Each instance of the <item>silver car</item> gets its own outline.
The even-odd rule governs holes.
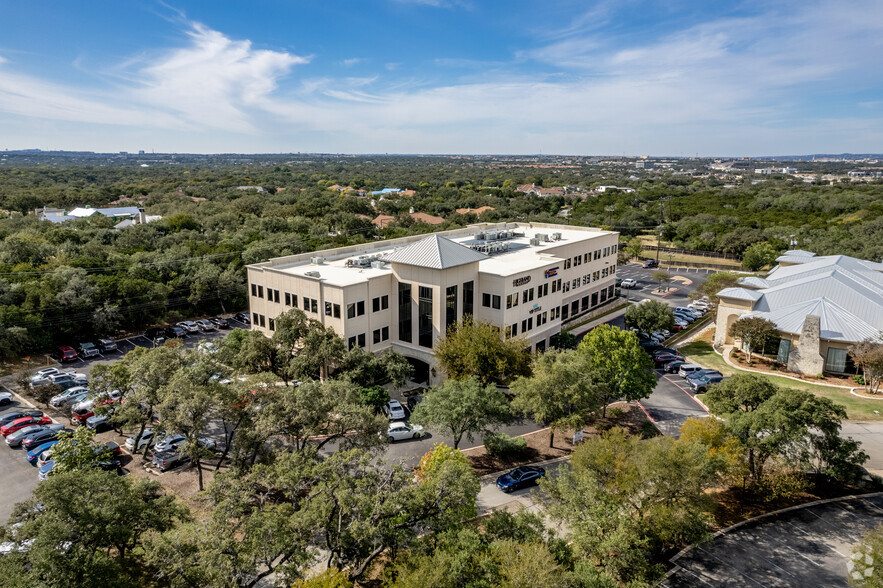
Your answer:
[[[48,403],[52,406],[58,408],[62,407],[73,402],[75,397],[88,393],[88,388],[84,386],[75,386],[64,391],[59,394],[52,397]]]

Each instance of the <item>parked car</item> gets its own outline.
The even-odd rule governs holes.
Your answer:
[[[642,263],[642,267],[645,269],[658,267],[658,263],[656,260],[652,259],[647,259]]]
[[[63,425],[59,424],[52,424],[47,426],[43,430],[27,435],[21,439],[21,444],[23,448],[29,451],[34,448],[51,441],[56,440],[59,433],[65,430]]]
[[[135,445],[135,436],[128,437],[124,445],[125,449],[131,453],[135,453],[141,450],[144,446],[152,441],[154,436],[154,431],[150,428],[146,428],[139,439],[137,447]]]
[[[36,466],[41,455],[59,442],[57,438],[43,443],[29,450],[27,454],[27,459],[30,464]]]
[[[389,424],[387,433],[387,437],[390,442],[398,441],[408,439],[419,439],[423,434],[423,427],[419,425],[413,425],[399,421],[394,421]]]
[[[169,450],[163,452],[155,453],[152,460],[152,465],[162,472],[164,472],[176,466],[189,460],[189,456],[185,455],[174,450]]]
[[[73,372],[75,373],[63,373],[50,376],[41,382],[41,385],[56,385],[61,387],[66,390],[73,387],[80,386],[85,386],[88,382],[88,377],[84,374]]]
[[[53,367],[45,368],[39,370],[29,378],[32,385],[38,384],[50,376],[55,375],[61,373],[59,369]]]
[[[679,356],[667,353],[663,353],[654,355],[653,359],[655,368],[661,368],[666,364],[673,361],[677,361],[681,359]]]
[[[400,420],[407,418],[406,417],[404,409],[400,402],[396,400],[390,400],[384,409],[384,413],[388,416],[391,421]]]
[[[662,366],[663,371],[667,373],[677,373],[681,366],[687,363],[684,359],[680,359],[678,360],[670,361]]]
[[[98,432],[106,427],[110,427],[111,425],[113,413],[113,408],[110,411],[100,415],[93,414],[93,416],[87,418],[85,423],[88,428]]]
[[[722,375],[720,371],[715,369],[702,369],[688,375],[687,377],[688,381],[690,379],[707,376],[708,375]]]
[[[692,373],[703,369],[702,367],[695,364],[687,363],[680,367],[678,371],[678,375],[685,377]]]
[[[28,416],[26,417],[19,418],[0,427],[0,435],[6,437],[20,430],[30,426],[39,425],[46,425],[51,423],[51,419],[49,417],[41,416]]]
[[[187,336],[187,330],[179,325],[171,325],[165,329],[166,338],[170,339],[179,338],[183,338]]]
[[[159,327],[155,327],[146,330],[144,336],[153,342],[155,346],[160,345],[165,342],[166,338],[166,329]]]
[[[215,328],[226,329],[230,327],[229,321],[225,318],[221,317],[215,317],[208,320],[210,320],[214,324]]]
[[[710,306],[709,302],[705,300],[696,300],[689,304],[687,308],[693,308],[697,310],[707,312]]]
[[[211,331],[215,330],[215,324],[211,320],[207,319],[201,319],[196,321],[199,329],[204,332],[207,331]]]
[[[662,354],[668,354],[675,355],[679,357],[684,357],[681,353],[675,349],[663,347],[655,351],[651,354],[654,356]]]
[[[421,394],[415,394],[407,397],[406,404],[410,412],[413,412],[417,405],[423,400],[424,396]]]
[[[51,473],[54,467],[54,460],[50,460],[39,466],[38,475],[38,479],[41,481],[45,481]]]
[[[657,350],[662,349],[662,345],[654,341],[650,340],[651,341],[640,341],[639,344],[646,353],[651,354]]]
[[[81,402],[72,406],[72,410],[71,417],[72,421],[76,420],[81,425],[85,425],[90,417],[94,416],[94,404],[99,401],[103,404],[108,404],[121,401],[122,395],[117,389],[106,394],[99,396],[88,397]]]
[[[689,324],[696,320],[694,316],[681,312],[675,312],[674,315],[675,319],[683,322]]]
[[[14,398],[12,392],[0,392],[0,406],[4,406],[8,404],[11,404]]]
[[[240,312],[233,315],[233,319],[242,323],[246,325],[251,325],[251,320],[250,316],[246,313]]]
[[[79,359],[78,355],[76,351],[73,347],[67,346],[61,346],[56,349],[54,355],[61,363],[77,361]]]
[[[29,434],[43,430],[44,426],[40,424],[30,424],[6,435],[5,440],[9,447],[16,447],[20,446],[22,439]]]
[[[85,359],[93,357],[100,357],[100,352],[98,348],[94,343],[88,342],[82,342],[78,347],[78,354],[80,358]]]
[[[546,474],[545,469],[537,466],[521,466],[497,478],[497,485],[500,490],[506,493],[535,484]]]
[[[54,407],[59,408],[75,402],[73,399],[77,396],[85,394],[88,394],[88,388],[84,386],[75,386],[70,388],[69,388],[51,398],[49,404]]]
[[[194,321],[183,321],[176,323],[176,325],[186,330],[187,333],[190,334],[198,333],[200,330],[198,323]]]
[[[98,340],[98,347],[101,353],[109,353],[114,352],[118,350],[118,346],[116,342],[112,339],[105,338]]]
[[[638,287],[638,282],[634,279],[628,278],[624,279],[620,285],[620,288],[627,289],[632,289]]]
[[[154,453],[164,453],[175,449],[185,441],[186,437],[182,434],[171,434],[157,442],[153,449]]]
[[[40,410],[22,410],[8,413],[0,416],[0,427],[19,419],[27,417],[42,417],[44,413]]]
[[[708,387],[711,385],[719,383],[726,378],[720,374],[707,374],[707,375],[689,379],[688,382],[693,390],[698,393],[707,391]]]

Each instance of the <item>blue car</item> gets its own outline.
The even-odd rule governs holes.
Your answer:
[[[36,466],[39,456],[45,451],[53,446],[59,442],[57,440],[53,440],[44,443],[28,451],[27,455],[27,459],[29,463]]]
[[[47,479],[54,467],[54,460],[50,460],[43,465],[39,469],[38,478],[41,482]]]
[[[546,473],[544,468],[536,466],[522,466],[500,476],[497,480],[497,485],[500,490],[507,493],[532,485],[536,484]]]

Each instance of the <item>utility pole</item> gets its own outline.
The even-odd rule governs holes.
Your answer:
[[[661,246],[661,241],[663,229],[664,219],[664,204],[662,198],[660,198],[660,222],[658,236],[656,252],[656,256],[657,268],[658,266],[659,258],[659,254]]]

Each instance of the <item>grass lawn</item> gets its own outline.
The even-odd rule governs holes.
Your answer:
[[[814,385],[809,383],[766,374],[757,374],[763,377],[768,378],[779,386],[809,391],[816,395],[828,398],[846,408],[849,420],[883,420],[883,400],[869,400],[860,398],[851,394],[845,389]],[[736,373],[754,373],[736,369],[727,364],[720,355],[715,352],[710,344],[698,341],[684,346],[679,349],[689,361],[713,369],[717,369],[727,377]],[[880,414],[874,413],[876,409]]]

